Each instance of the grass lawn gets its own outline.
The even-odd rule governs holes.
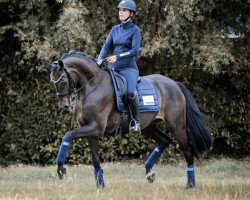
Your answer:
[[[183,199],[192,200],[230,200],[235,199],[244,200],[250,199],[250,161],[238,161],[230,159],[222,159],[214,160],[204,161],[202,165],[196,166],[196,188],[187,190],[183,190],[186,183],[186,166],[185,162],[180,162],[176,165],[166,164],[159,164],[155,165],[154,170],[156,174],[156,179],[154,183],[148,183],[145,177],[145,172],[143,164],[133,163],[102,163],[106,187],[103,189],[96,189],[92,166],[88,165],[67,166],[67,175],[66,179],[62,181],[58,180],[56,172],[56,166],[50,166],[46,167],[18,165],[19,166],[10,166],[6,168],[0,168],[0,200],[8,200],[12,199],[21,200],[84,200],[90,200],[94,199],[103,200],[134,200],[138,199],[159,200],[169,200],[174,199],[179,200]]]

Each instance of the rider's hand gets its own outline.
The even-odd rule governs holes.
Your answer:
[[[103,61],[104,60],[98,60],[96,63],[99,65],[101,65]]]
[[[107,59],[108,63],[112,63],[111,64],[116,62],[117,58],[114,54],[113,56],[108,57]]]

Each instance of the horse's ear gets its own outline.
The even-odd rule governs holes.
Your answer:
[[[53,71],[57,68],[58,64],[58,61],[57,60],[55,61],[51,64],[50,65],[50,70]]]
[[[64,65],[63,61],[59,59],[58,61],[60,69],[63,70],[64,69]]]

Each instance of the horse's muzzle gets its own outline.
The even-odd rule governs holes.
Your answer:
[[[58,105],[60,110],[67,111],[69,108],[70,107],[69,100],[67,97],[63,97],[59,98],[59,100]]]
[[[66,105],[59,106],[60,109],[64,111],[68,110],[69,108],[69,106],[67,105]]]

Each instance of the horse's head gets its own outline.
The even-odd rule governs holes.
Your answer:
[[[59,107],[64,110],[65,110],[76,104],[78,102],[85,99],[89,95],[99,86],[103,78],[100,74],[101,70],[93,60],[93,59],[80,52],[70,52],[70,53],[63,55],[60,59],[56,61],[51,64],[51,71],[50,78],[51,82],[55,85],[56,91],[59,98]],[[86,88],[92,88],[85,93]]]
[[[70,96],[72,92],[71,89],[71,85],[67,68],[64,64],[62,60],[56,60],[58,61],[54,61],[51,65],[51,70],[50,79],[51,81],[54,85],[56,89],[57,96],[59,97],[59,108],[63,110],[67,110],[70,106],[69,96]]]

